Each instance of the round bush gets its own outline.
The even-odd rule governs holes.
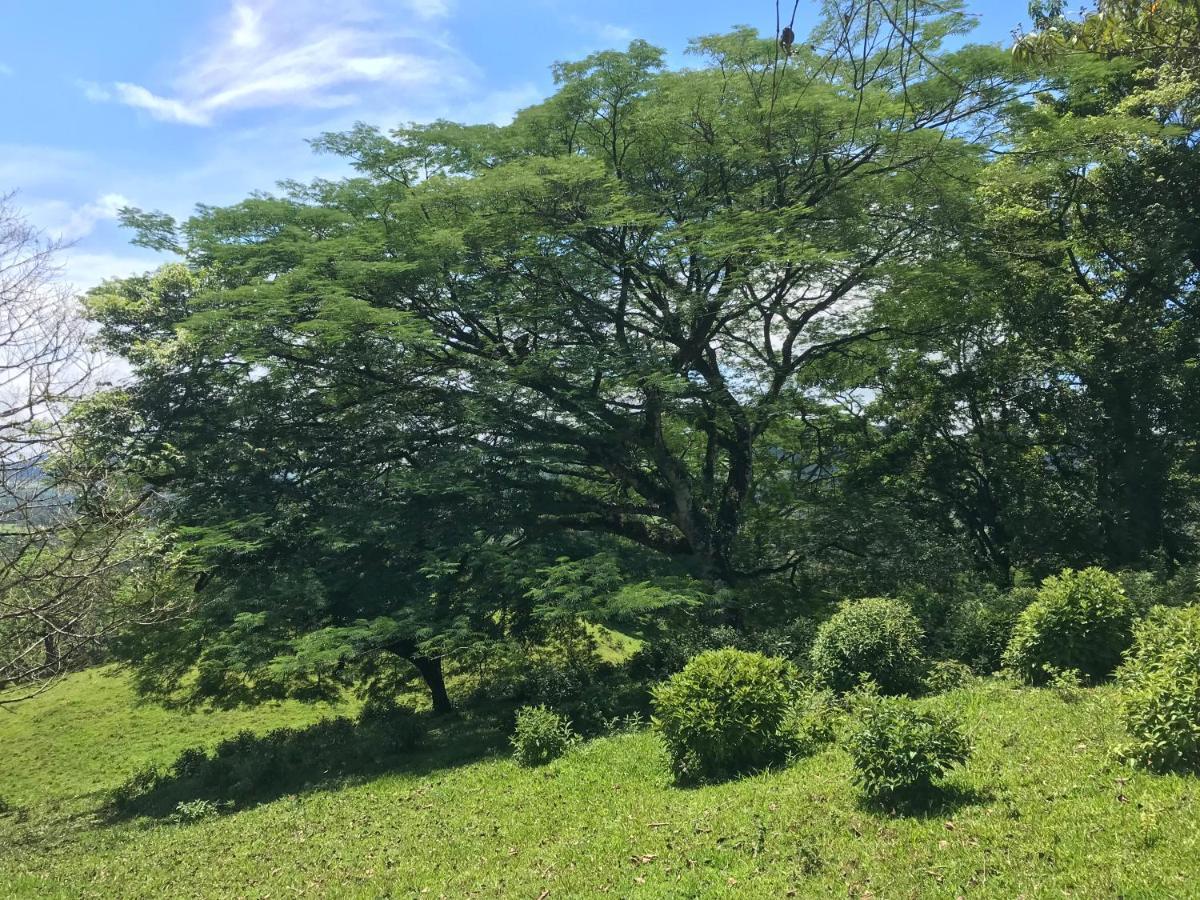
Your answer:
[[[947,715],[917,710],[909,700],[868,696],[858,703],[859,720],[848,741],[848,748],[856,768],[856,780],[870,800],[879,802],[914,798],[926,792],[954,766],[965,762],[970,752],[970,745],[957,720]]]
[[[1124,725],[1134,741],[1128,749],[1130,758],[1153,769],[1164,770],[1178,769],[1200,771],[1200,605],[1178,609],[1157,608],[1136,629],[1132,650],[1118,673]]]
[[[918,620],[907,605],[888,598],[869,598],[845,602],[839,611],[819,627],[810,655],[813,673],[837,693],[847,692],[858,686],[865,675],[875,682],[881,692],[887,694],[909,693],[920,689],[926,668],[922,645],[924,636]]]
[[[925,690],[932,694],[945,693],[964,686],[969,683],[974,676],[973,670],[967,665],[957,660],[940,660],[935,662],[930,666],[925,679]]]
[[[576,737],[568,720],[543,705],[522,707],[517,713],[515,730],[510,740],[514,749],[514,758],[519,765],[526,766],[544,765],[561,756],[575,743]]]
[[[654,715],[651,721],[664,739],[675,777],[682,783],[717,780],[784,761],[793,749],[794,737],[786,726],[792,703],[793,667],[784,660],[732,649],[704,651],[653,692]]]
[[[1055,671],[1075,670],[1085,679],[1094,682],[1112,675],[1131,641],[1136,610],[1117,577],[1098,568],[1092,567],[1081,571],[1066,570],[1060,575],[1047,578],[1037,593],[1037,598],[1020,616],[1003,660],[1005,665],[1028,683],[1045,684]]]

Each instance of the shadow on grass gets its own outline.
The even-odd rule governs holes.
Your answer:
[[[993,792],[950,782],[925,789],[918,793],[906,795],[895,795],[882,799],[859,798],[858,806],[865,811],[903,817],[921,819],[936,818],[948,818],[963,808],[991,803],[996,799]]]
[[[110,793],[102,811],[103,818],[111,823],[143,817],[184,821],[218,812],[233,812],[287,796],[336,785],[361,782],[389,773],[424,774],[469,763],[505,752],[512,713],[506,706],[446,716],[403,714],[364,721],[345,718],[327,719],[302,729],[285,728],[260,735],[245,731],[213,747],[184,750],[167,768],[146,768]]]

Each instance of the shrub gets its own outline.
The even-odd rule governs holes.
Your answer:
[[[877,802],[908,800],[925,793],[954,766],[966,762],[970,752],[969,743],[958,722],[950,716],[916,709],[911,701],[875,696],[868,693],[859,698],[855,705],[859,720],[848,741],[848,748],[856,768],[856,781],[870,800]]]
[[[1007,592],[985,587],[978,593],[962,597],[949,611],[941,631],[935,638],[939,655],[966,663],[978,674],[992,673],[1001,667],[1004,653],[1010,641],[1021,613],[1036,599],[1037,593],[1033,588],[1019,587]]]
[[[151,765],[137,771],[124,782],[108,792],[103,806],[108,813],[123,814],[134,808],[137,802],[152,792],[164,779],[158,767]]]
[[[424,729],[421,721],[412,708],[399,704],[391,697],[371,697],[364,703],[358,718],[359,725],[370,731],[378,740],[383,750],[389,753],[412,750],[421,744],[424,738]]]
[[[219,815],[222,809],[221,805],[206,799],[199,799],[191,801],[180,801],[169,819],[178,824],[193,824]]]
[[[831,691],[825,690],[805,690],[790,705],[782,725],[781,730],[790,744],[788,751],[790,758],[800,758],[814,754],[835,741],[837,724],[843,713]]]
[[[515,730],[510,740],[514,749],[514,758],[521,766],[534,766],[543,765],[561,756],[574,744],[577,739],[568,720],[544,706],[523,706],[517,713]]]
[[[894,694],[911,692],[920,689],[926,665],[922,649],[923,634],[917,619],[906,604],[886,598],[868,598],[847,602],[819,628],[811,652],[813,673],[833,690],[842,694],[855,688],[865,675],[875,682],[883,693]]]
[[[1157,770],[1200,770],[1200,605],[1176,609],[1157,608],[1136,630],[1133,647],[1118,674],[1121,691],[1122,718],[1134,742],[1127,748],[1127,755],[1135,761]]]
[[[1031,683],[1044,684],[1048,679],[1048,671],[1076,669],[1083,678],[1094,682],[1112,674],[1130,643],[1136,610],[1117,577],[1098,568],[1093,567],[1077,572],[1069,569],[1046,580],[1038,592],[1037,599],[1021,614],[1003,662],[1021,678]]]
[[[784,660],[732,649],[704,651],[653,692],[654,715],[652,722],[664,739],[676,779],[684,783],[721,779],[785,760],[795,745],[785,726],[792,700],[793,668]]]
[[[925,679],[925,689],[931,693],[942,693],[959,688],[968,683],[974,676],[971,667],[957,660],[940,660],[931,664]]]

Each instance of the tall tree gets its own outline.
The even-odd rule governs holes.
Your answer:
[[[503,127],[437,123],[384,133],[368,127],[321,138],[317,147],[349,158],[359,175],[201,212],[181,226],[158,214],[128,213],[143,243],[178,250],[186,265],[102,289],[89,301],[106,347],[130,361],[137,378],[107,423],[139,477],[171,494],[182,533],[193,535],[212,596],[178,644],[220,646],[211,665],[246,687],[315,631],[383,648],[385,631],[414,662],[463,620],[480,629],[496,622],[496,598],[476,605],[477,591],[438,588],[424,574],[497,545],[549,548],[573,535],[629,541],[681,561],[704,580],[731,583],[798,564],[803,516],[794,499],[805,472],[828,464],[821,441],[805,433],[827,413],[815,395],[824,362],[887,333],[865,314],[899,270],[940,250],[930,222],[962,173],[981,164],[975,138],[994,129],[996,111],[1017,93],[1006,54],[984,47],[945,52],[942,42],[970,26],[955,5],[940,3],[841,8],[789,57],[749,30],[694,41],[699,69],[668,71],[659,51],[642,42],[555,68],[558,92]],[[351,656],[344,640],[325,659]],[[383,630],[364,638],[363,622]]]

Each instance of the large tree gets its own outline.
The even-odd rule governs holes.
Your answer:
[[[874,482],[881,479],[923,519],[970,542],[981,565],[1006,580],[1017,566],[1043,575],[1065,565],[1138,566],[1160,556],[1172,565],[1193,552],[1197,498],[1197,357],[1200,335],[1194,299],[1200,275],[1200,158],[1197,154],[1200,89],[1194,5],[1104,2],[1080,21],[1064,18],[1060,5],[1037,12],[1038,31],[1017,43],[1017,56],[1037,65],[1048,87],[1035,103],[1012,108],[994,160],[980,175],[974,195],[956,217],[944,219],[960,252],[916,273],[875,309],[881,320],[912,336],[881,361],[870,417],[878,427],[856,465]]]
[[[186,265],[99,290],[89,301],[106,347],[128,359],[136,376],[113,417],[136,475],[172,494],[180,526],[192,529],[203,572],[225,591],[195,617],[194,646],[218,618],[229,646],[214,669],[250,673],[278,655],[256,650],[245,664],[246,631],[265,628],[291,646],[312,630],[403,620],[395,646],[416,661],[464,608],[418,573],[507,542],[548,547],[568,534],[629,541],[679,561],[710,582],[731,583],[796,566],[805,555],[802,492],[835,464],[819,431],[830,410],[817,396],[825,362],[888,334],[867,313],[900,271],[943,252],[934,222],[967,173],[980,167],[997,110],[1017,93],[1006,54],[992,48],[943,49],[943,42],[970,26],[955,5],[942,2],[834,6],[810,42],[784,49],[747,29],[694,41],[699,68],[670,72],[659,51],[642,42],[555,68],[558,92],[503,127],[436,123],[383,133],[365,126],[319,139],[318,149],[347,157],[359,174],[200,212],[181,226],[159,214],[128,213],[143,243],[179,251]],[[286,603],[262,582],[302,571],[320,586]],[[475,625],[497,621],[492,600],[465,615]]]

